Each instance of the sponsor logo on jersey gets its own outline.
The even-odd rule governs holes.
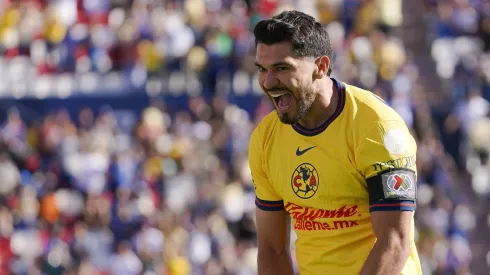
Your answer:
[[[303,221],[305,220],[296,220],[294,227],[295,230],[311,231],[315,231],[336,230],[348,228],[351,228],[359,225],[358,221],[354,220],[344,220],[329,222]]]
[[[303,163],[298,166],[294,171],[291,178],[291,186],[293,191],[299,198],[306,199],[310,198],[315,195],[319,187],[320,181],[317,170],[314,166],[308,163]]]
[[[347,220],[344,218],[357,217],[361,215],[358,212],[358,206],[356,205],[347,206],[347,205],[342,206],[337,209],[325,210],[327,209],[318,209],[309,207],[305,207],[289,202],[285,204],[285,210],[289,212],[290,216],[295,220],[294,227],[295,230],[315,231],[320,230],[336,230],[354,227],[359,225],[357,220]],[[323,222],[318,220],[323,219]],[[324,220],[329,219],[331,220]]]

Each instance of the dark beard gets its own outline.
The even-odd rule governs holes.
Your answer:
[[[300,97],[298,101],[298,110],[295,116],[290,118],[289,113],[282,113],[282,114],[276,111],[277,115],[278,113],[279,118],[282,123],[290,125],[298,123],[308,112],[310,109],[314,101],[315,97],[313,92],[308,90],[304,93],[300,95]]]

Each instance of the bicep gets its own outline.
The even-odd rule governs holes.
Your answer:
[[[289,250],[290,221],[288,213],[284,210],[284,206],[282,198],[276,191],[267,174],[263,166],[263,154],[264,150],[261,146],[262,142],[258,130],[253,132],[250,140],[249,155],[249,164],[255,189],[256,197],[255,203],[256,205],[256,222],[258,243],[260,252],[272,252],[283,253]]]
[[[371,222],[373,230],[378,240],[400,240],[408,244],[410,237],[411,229],[411,225],[413,217],[413,211],[376,211],[371,213]]]
[[[271,211],[262,210],[257,207],[256,210],[256,218],[257,236],[259,249],[265,248],[268,249],[272,249],[279,253],[284,252],[289,250],[290,226],[290,219],[288,214],[285,210]]]
[[[367,189],[369,194],[370,210],[371,213],[378,211],[413,211],[416,209],[417,189],[416,144],[407,127],[401,121],[380,121],[367,134],[362,141],[356,156],[358,168],[366,179]]]
[[[377,239],[381,241],[386,240],[388,241],[399,240],[403,246],[407,245],[410,238],[411,225],[416,207],[416,177],[415,172],[405,169],[394,169],[381,173],[367,180],[369,196],[371,221],[372,227]]]

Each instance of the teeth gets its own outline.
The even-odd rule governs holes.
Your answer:
[[[270,95],[274,98],[277,98],[286,94],[287,93],[281,93],[283,94]]]

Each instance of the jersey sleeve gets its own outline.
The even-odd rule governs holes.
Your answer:
[[[388,121],[378,122],[375,127],[370,130],[361,142],[356,156],[358,168],[361,172],[366,180],[369,194],[370,208],[370,212],[377,211],[414,211],[416,207],[417,192],[416,143],[405,124],[403,122],[395,120],[396,121]]]
[[[284,209],[284,205],[283,201],[280,197],[274,190],[264,168],[262,141],[257,128],[251,135],[249,147],[249,165],[251,172],[256,195],[255,204],[259,209],[267,211],[279,211]]]

